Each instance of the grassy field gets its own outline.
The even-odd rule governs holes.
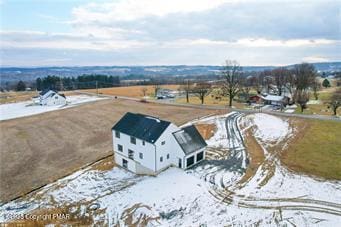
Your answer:
[[[205,98],[204,105],[219,105],[221,106],[228,105],[228,98],[224,97],[220,100],[216,100],[215,98],[210,95]],[[196,96],[192,96],[190,97],[189,98],[189,104],[195,104],[199,105],[201,104],[201,100],[197,97]],[[233,101],[232,105],[237,108],[244,108],[247,106],[243,103],[237,102],[238,101]],[[178,103],[187,103],[187,101],[185,97],[180,97],[182,98],[177,98],[176,101]]]
[[[98,89],[99,94],[111,95],[124,96],[138,98],[142,98],[143,94],[142,90],[143,88],[147,88],[146,95],[149,96],[154,96],[155,90],[154,91],[154,86],[150,85],[146,85],[148,86],[134,86],[120,87],[108,88],[104,88]],[[161,85],[161,88],[176,90],[178,90],[179,86],[180,85]],[[87,90],[81,90],[85,92],[96,93],[96,89],[89,89]]]
[[[195,108],[170,106],[152,103],[144,103],[135,101],[115,99],[94,102],[71,108],[49,112],[42,114],[0,122],[0,131],[1,135],[0,146],[0,200],[5,201],[15,197],[48,183],[52,182],[61,177],[73,172],[86,164],[112,154],[112,143],[111,128],[127,111],[147,114],[159,117],[173,122],[179,125],[199,117],[217,113],[223,113],[212,110],[200,110]]]
[[[321,91],[319,93],[319,99],[317,99],[321,102],[318,104],[308,104],[307,106],[308,108],[303,111],[303,114],[312,114],[325,115],[329,115],[329,116],[333,115],[333,112],[331,108],[328,108],[328,103],[333,93],[336,89],[336,87],[331,87],[329,88],[325,88]],[[298,106],[294,113],[301,113],[301,110],[299,106]],[[341,116],[341,109],[340,107],[337,111],[337,115],[340,116]],[[312,94],[309,100],[315,100],[315,99]]]
[[[328,179],[334,179],[341,180],[341,123],[329,121],[309,120],[300,120],[295,121],[295,126],[299,129],[299,133],[290,144],[288,148],[282,153],[281,158],[282,162],[290,169],[296,171]]]

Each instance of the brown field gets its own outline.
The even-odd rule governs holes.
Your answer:
[[[196,124],[195,126],[203,138],[206,140],[210,139],[215,133],[217,129],[215,124]]]
[[[145,86],[132,86],[122,87],[106,88],[102,88],[98,89],[99,94],[109,95],[124,96],[138,98],[142,98],[143,96],[142,88],[147,88],[146,92],[147,96],[154,96],[155,90],[154,92],[154,87],[151,85],[147,85]],[[176,90],[178,90],[180,85],[161,85],[161,88]],[[96,89],[89,89],[87,90],[80,90],[83,92],[97,93]]]
[[[222,112],[186,107],[179,107],[163,105],[152,103],[145,103],[127,100],[112,99],[85,104],[80,106],[22,118],[4,121],[0,122],[0,133],[1,131],[0,150],[0,200],[5,201],[9,200],[28,192],[33,189],[54,181],[59,178],[71,173],[83,166],[106,156],[112,154],[112,145],[111,128],[127,111],[136,112],[157,116],[164,119],[169,120],[179,125],[199,117]]]
[[[38,95],[38,92],[34,91],[15,92],[13,92],[15,91],[11,92],[13,91],[9,92],[0,92],[0,104],[8,103],[12,103],[17,102],[30,100],[33,97]]]

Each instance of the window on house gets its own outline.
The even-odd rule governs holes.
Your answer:
[[[122,165],[124,168],[128,168],[128,161],[124,159],[122,159]]]
[[[145,141],[142,141],[142,144],[145,145]]]
[[[120,132],[116,131],[115,133],[115,137],[118,138],[120,138]]]
[[[132,144],[136,144],[136,138],[134,137],[130,137],[130,141]]]
[[[168,155],[167,153],[167,159],[171,158],[170,157],[169,153]]]
[[[161,145],[165,145],[165,141],[163,141],[162,140]]]
[[[128,150],[128,158],[134,160],[134,151],[133,151],[129,149]]]
[[[124,152],[123,151],[123,146],[119,144],[118,145],[118,151]]]
[[[142,159],[143,159],[143,153],[139,153],[139,158]]]
[[[161,155],[160,160],[160,162],[163,162],[163,157]]]

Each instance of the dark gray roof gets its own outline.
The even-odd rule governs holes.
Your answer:
[[[195,126],[191,125],[186,127],[185,127],[178,131],[173,133],[174,136],[176,140],[186,155],[196,151],[203,148],[207,146],[207,144],[198,131]]]
[[[42,96],[44,95],[51,90],[55,92],[56,94],[57,92],[57,91],[50,89],[45,89],[38,94]]]
[[[170,124],[170,122],[161,120],[154,117],[141,114],[127,112],[112,128],[112,130],[118,131],[123,133],[137,138],[152,143],[156,142],[157,140]]]

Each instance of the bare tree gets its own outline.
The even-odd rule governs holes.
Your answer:
[[[333,110],[334,115],[338,114],[337,113],[337,109],[341,106],[341,88],[338,88],[333,94],[329,103]]]
[[[154,86],[153,84],[154,92],[154,96],[156,97],[158,93],[158,92],[160,89],[161,88],[159,84],[155,84]]]
[[[250,84],[251,82],[252,88],[256,90],[257,94],[260,94],[262,90],[262,85],[260,81],[260,75],[258,74],[255,75],[250,77],[252,78],[249,79]]]
[[[247,101],[248,101],[250,96],[250,92],[253,86],[252,82],[253,77],[251,76],[245,78],[241,78],[241,83],[240,81],[241,87],[241,93],[243,96],[246,102]]]
[[[273,81],[273,77],[271,76],[265,76],[263,80],[264,86],[266,88],[266,92],[269,93],[270,91],[271,85]]]
[[[180,86],[180,90],[185,92],[186,96],[186,102],[189,103],[189,95],[192,89],[192,85],[191,85],[189,80],[187,78],[187,81],[183,84]]]
[[[197,83],[194,87],[193,86],[192,93],[196,96],[201,100],[201,104],[204,104],[204,100],[207,95],[211,92],[211,85],[207,83]]]
[[[316,78],[317,74],[313,65],[306,63],[301,63],[303,64],[296,65],[294,70],[296,75],[295,80],[296,89],[299,90],[303,91],[311,87],[314,82]]]
[[[141,90],[143,97],[145,97],[148,90],[147,87],[143,86],[141,89]]]
[[[223,84],[222,87],[223,94],[229,98],[229,106],[232,107],[232,103],[233,99],[240,91],[240,81],[241,77],[242,69],[237,61],[233,60],[227,60],[221,72],[224,78]]]
[[[272,71],[273,78],[277,88],[277,93],[280,97],[281,96],[285,88],[285,86],[287,79],[286,79],[289,74],[289,72],[286,68],[280,67],[273,70]]]
[[[317,80],[319,79],[315,79],[312,85],[313,95],[314,93],[315,100],[318,100],[319,90],[321,90],[321,85],[319,81]]]
[[[296,76],[293,71],[294,70],[290,70],[289,69],[288,74],[286,77],[285,87],[288,92],[289,92],[292,97],[294,96],[295,88]]]
[[[303,113],[303,110],[306,109],[307,105],[307,103],[309,100],[309,92],[304,90],[296,90],[294,97],[295,96],[296,103],[298,103],[299,104],[301,109],[301,113]]]

